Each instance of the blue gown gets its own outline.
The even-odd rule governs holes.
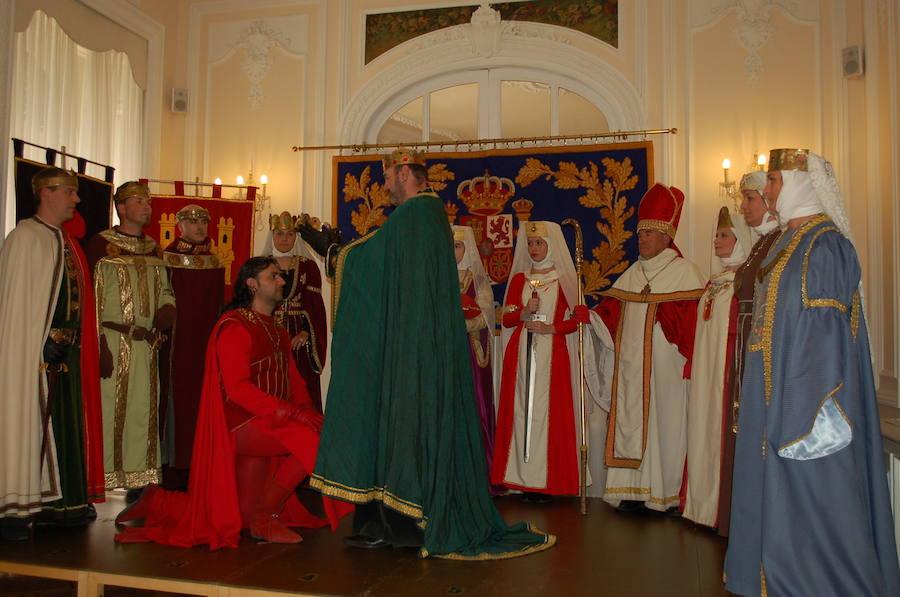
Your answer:
[[[752,326],[747,348],[735,457],[730,540],[725,562],[726,589],[740,595],[799,596],[900,596],[900,579],[867,331],[858,291],[860,268],[854,248],[829,218],[820,215],[793,231],[786,231],[771,249],[758,273]]]

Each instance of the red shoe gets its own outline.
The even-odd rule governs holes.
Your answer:
[[[294,544],[302,542],[302,537],[282,523],[277,516],[267,515],[260,514],[254,517],[250,527],[250,535],[255,539],[262,541],[274,543]]]
[[[127,505],[115,518],[115,523],[120,524],[128,521],[146,518],[150,511],[150,505],[154,495],[160,488],[154,484],[150,484],[144,490],[139,498],[135,501]]]

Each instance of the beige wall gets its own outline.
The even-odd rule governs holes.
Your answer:
[[[620,2],[620,48],[614,49],[582,35],[569,35],[564,43],[616,71],[640,98],[644,127],[679,127],[679,135],[655,138],[657,179],[685,188],[690,202],[678,241],[703,269],[707,268],[711,225],[721,200],[718,195],[722,158],[732,159],[731,179],[739,179],[757,152],[784,146],[806,146],[832,160],[841,181],[865,278],[877,370],[888,389],[896,375],[896,248],[897,194],[891,181],[899,157],[896,118],[898,54],[898,9],[887,0],[802,0],[785,8],[772,7],[743,19],[736,2],[705,0]],[[365,11],[447,5],[444,1],[410,3],[403,0],[291,0],[267,2],[249,12],[241,2],[174,1],[166,3],[144,1],[142,5],[170,5],[152,15],[166,24],[166,90],[175,85],[190,88],[193,113],[163,119],[163,177],[220,177],[227,182],[247,171],[251,158],[257,174],[268,173],[274,208],[330,214],[330,153],[293,154],[289,145],[347,143],[340,135],[361,90],[383,93],[384,79],[417,52],[426,52],[429,44],[406,44],[364,66],[362,43]],[[246,50],[238,47],[226,60],[210,54],[210,48],[234,43],[233,36],[254,19],[261,19],[277,33],[293,38],[289,52],[275,43],[268,52],[271,68],[262,80],[264,103],[258,110],[249,110],[247,76],[240,71]],[[855,44],[866,45],[874,70],[859,78],[845,79],[840,74],[840,48]],[[759,56],[759,69],[752,74],[744,64],[753,51]],[[479,68],[456,45],[461,68]]]
[[[505,30],[499,54],[479,57],[463,32],[414,40],[364,66],[362,43],[365,11],[447,6],[446,0],[263,0],[253,4],[238,0],[138,0],[136,6],[165,27],[162,85],[165,101],[158,117],[161,146],[157,176],[185,180],[246,177],[252,160],[256,176],[267,173],[273,210],[307,211],[331,217],[331,152],[292,153],[289,146],[374,141],[362,138],[366,123],[353,120],[387,104],[400,87],[453,71],[516,64],[542,64],[582,78],[585,85],[614,90],[625,113],[642,128],[678,127],[680,134],[654,137],[657,180],[685,188],[690,202],[677,241],[702,267],[707,269],[712,221],[717,208],[722,158],[732,159],[732,179],[737,179],[756,153],[780,146],[806,146],[832,160],[847,199],[853,232],[864,272],[872,340],[884,398],[896,402],[898,258],[900,147],[900,8],[895,0],[800,0],[780,6],[733,0],[641,0],[620,3],[620,48],[612,48],[586,36],[557,28],[532,28],[514,35]],[[847,79],[841,75],[840,49],[858,43],[866,48],[868,69],[864,77]],[[168,108],[168,95],[174,86],[190,90],[190,111],[174,115]],[[259,107],[252,107],[250,76],[255,73],[261,92]],[[744,62],[754,49],[759,58],[759,70],[752,77]],[[245,38],[255,21],[262,21],[264,32]],[[39,0],[17,0],[23,7]],[[255,51],[256,61],[244,62]]]

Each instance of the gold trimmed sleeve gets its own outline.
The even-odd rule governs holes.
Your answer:
[[[836,226],[826,226],[816,231],[805,251],[802,265],[801,282],[801,291],[802,301],[804,308],[818,307],[829,308],[834,308],[843,313],[847,313],[849,311],[848,307],[839,300],[834,298],[810,298],[808,291],[808,284],[809,262],[811,253],[816,242],[825,232],[835,231],[839,232]]]

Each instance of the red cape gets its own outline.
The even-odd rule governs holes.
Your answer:
[[[74,257],[77,274],[77,282],[81,298],[81,323],[79,332],[81,340],[80,362],[84,433],[84,446],[87,481],[88,501],[97,503],[105,501],[105,487],[102,412],[100,388],[99,352],[95,305],[91,278],[85,256],[79,244],[64,226],[63,233],[64,239]]]
[[[224,407],[224,397],[220,382],[216,343],[222,324],[234,316],[231,311],[218,320],[207,345],[203,384],[192,456],[192,469],[187,492],[156,490],[152,495],[144,527],[128,527],[115,536],[115,541],[122,543],[150,541],[182,547],[209,544],[211,550],[227,547],[237,547],[240,538],[241,522],[235,471],[234,435],[228,431]],[[336,529],[340,517],[353,509],[323,498],[328,521],[317,517],[308,512],[295,496],[291,494],[279,519],[288,526],[322,527],[330,523],[332,530]]]

